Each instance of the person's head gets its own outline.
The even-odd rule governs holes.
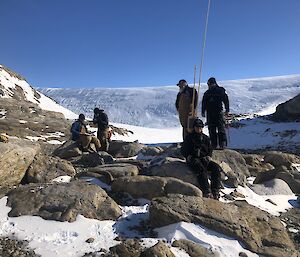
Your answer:
[[[180,82],[177,83],[177,86],[181,89],[185,88],[187,85],[188,85],[186,80],[182,79],[178,81]]]
[[[100,112],[100,109],[96,107],[95,109],[94,107],[94,114],[96,114]]]
[[[203,121],[201,119],[197,118],[194,120],[193,127],[195,132],[198,133],[202,133],[204,125]]]
[[[214,77],[210,77],[207,82],[208,87],[213,87],[217,85],[216,79]]]
[[[84,122],[85,118],[85,115],[84,114],[80,114],[78,119],[79,121]]]

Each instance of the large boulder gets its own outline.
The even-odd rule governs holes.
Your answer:
[[[82,151],[79,148],[76,142],[72,140],[68,140],[62,145],[56,149],[53,153],[55,155],[63,159],[70,159],[74,157],[80,156],[82,155]]]
[[[52,220],[74,222],[78,214],[81,214],[87,218],[102,220],[116,220],[122,213],[120,207],[107,195],[105,191],[98,186],[94,185],[78,180],[70,183],[38,184],[31,184],[19,187],[9,192],[8,197],[7,205],[12,208],[9,214],[10,217],[14,217],[24,215],[28,215],[39,216],[45,219]]]
[[[89,168],[88,167],[87,171],[99,174],[103,174],[110,173],[113,178],[117,178],[127,176],[136,176],[139,174],[139,170],[137,166],[131,164],[125,163],[115,163],[113,164],[107,164]]]
[[[246,177],[250,176],[250,173],[246,164],[246,162],[242,155],[236,151],[228,149],[224,149],[226,150],[217,150],[213,151],[213,157],[212,155],[213,160],[219,164],[222,167],[229,179],[233,179],[236,180],[237,184],[243,186],[245,186],[246,182]],[[230,168],[227,172],[223,165],[231,167]]]
[[[269,163],[264,162],[264,160],[263,155],[253,154],[244,154],[242,155],[246,162],[247,166],[248,169],[252,177],[253,176],[257,176],[257,174],[265,171],[274,169],[274,166]]]
[[[213,251],[204,247],[199,244],[193,242],[186,239],[181,239],[179,240],[175,240],[172,244],[173,247],[177,247],[184,250],[188,253],[190,257],[220,257],[219,253]]]
[[[170,195],[167,197],[156,198],[151,201],[149,212],[150,212],[150,223],[152,227],[160,227],[183,221],[187,222],[198,223],[208,228],[237,239],[243,243],[248,249],[259,254],[276,257],[289,256],[297,257],[294,245],[287,233],[284,226],[279,218],[274,216],[244,202],[237,201],[233,203],[227,204],[217,201],[200,197],[177,195]]]
[[[113,182],[111,187],[113,192],[124,192],[129,194],[135,198],[140,198],[151,199],[157,197],[165,196],[169,194],[179,194],[195,196],[202,196],[201,190],[193,185],[174,178],[168,177],[142,176],[137,176],[133,177],[122,177],[117,179]]]
[[[256,184],[261,184],[267,181],[269,181],[276,178],[285,181],[289,186],[293,193],[298,194],[300,193],[300,183],[299,174],[296,172],[291,171],[293,170],[289,170],[284,166],[282,166],[271,170],[259,173],[255,179],[253,183]]]
[[[19,184],[25,175],[28,168],[33,161],[35,156],[39,150],[39,144],[34,144],[28,140],[16,139],[10,139],[9,143],[0,143],[0,187],[8,187]]]
[[[272,119],[276,121],[299,121],[300,119],[300,94],[298,94],[298,95],[291,99],[283,103],[279,104],[276,108],[276,112],[272,115]]]
[[[32,163],[29,167],[26,174],[27,182],[32,183],[41,183],[50,182],[54,179],[60,176],[69,176],[73,177],[76,173],[75,169],[71,163],[65,160],[55,157],[39,154],[37,155],[36,155]]]
[[[300,157],[296,155],[292,154],[289,154],[278,151],[268,151],[270,152],[266,152],[264,158],[264,162],[272,164],[275,168],[279,167],[284,166],[289,169],[291,169],[293,163],[294,164],[300,164]]]
[[[266,182],[262,184],[255,184],[251,186],[251,188],[256,194],[263,195],[292,195],[293,193],[288,184],[284,181],[280,179],[273,179]]]
[[[147,249],[143,252],[142,253],[139,257],[176,257],[172,252],[168,246],[164,243],[160,241],[158,243],[151,247]]]
[[[190,183],[194,185],[199,187],[199,185],[198,180],[196,175],[186,163],[185,161],[177,158],[167,157],[157,157],[151,161],[147,174],[152,176],[169,177],[173,177],[181,180],[185,182]]]
[[[115,157],[120,158],[126,158],[135,156],[146,146],[137,142],[127,142],[119,140],[114,140],[110,142],[108,152],[109,153]]]

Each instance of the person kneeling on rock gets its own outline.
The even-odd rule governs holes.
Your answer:
[[[209,137],[203,133],[203,129],[204,125],[201,119],[196,118],[193,124],[193,133],[188,134],[184,140],[181,150],[182,155],[186,158],[187,163],[198,176],[198,181],[204,197],[217,199],[218,200],[220,196],[219,191],[221,185],[220,181],[221,177],[221,169],[218,164],[212,161],[211,158],[213,149],[210,141]],[[208,176],[208,171],[211,171],[211,186],[209,185]]]
[[[72,140],[76,141],[81,148],[86,151],[90,151],[91,150],[90,145],[92,143],[94,143],[96,150],[96,151],[100,151],[101,150],[101,146],[100,142],[97,138],[97,137],[88,132],[86,125],[85,118],[84,114],[80,114],[78,120],[77,120],[72,124],[71,129],[72,136]]]

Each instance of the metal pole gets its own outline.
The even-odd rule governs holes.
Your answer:
[[[208,25],[208,21],[210,9],[211,0],[208,0],[208,4],[206,16],[205,28],[203,38],[202,51],[200,67],[199,81],[198,84],[198,100],[200,96],[200,86],[202,74],[203,63],[204,61],[204,57],[206,42],[207,33]],[[199,100],[198,103],[199,105]]]

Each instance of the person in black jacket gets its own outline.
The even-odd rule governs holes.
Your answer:
[[[216,81],[212,76],[207,82],[209,89],[204,93],[202,103],[202,117],[205,117],[206,112],[207,123],[212,146],[215,149],[219,148],[224,149],[227,145],[227,139],[225,129],[225,121],[223,111],[223,103],[225,106],[225,116],[227,116],[229,112],[229,101],[228,96],[224,88],[219,86]]]
[[[182,155],[186,158],[187,163],[198,176],[198,181],[204,197],[217,199],[218,200],[220,196],[219,194],[219,190],[221,186],[221,167],[216,163],[211,160],[212,153],[213,151],[209,137],[202,132],[204,125],[201,119],[197,118],[194,122],[194,131],[186,136],[182,146],[181,151]],[[209,185],[208,176],[208,171],[211,171],[211,185]]]
[[[109,143],[109,135],[108,137],[109,129],[109,124],[108,117],[106,113],[104,113],[104,110],[97,108],[95,108],[94,111],[93,123],[98,125],[97,136],[101,144],[101,150],[104,151],[108,151]]]

